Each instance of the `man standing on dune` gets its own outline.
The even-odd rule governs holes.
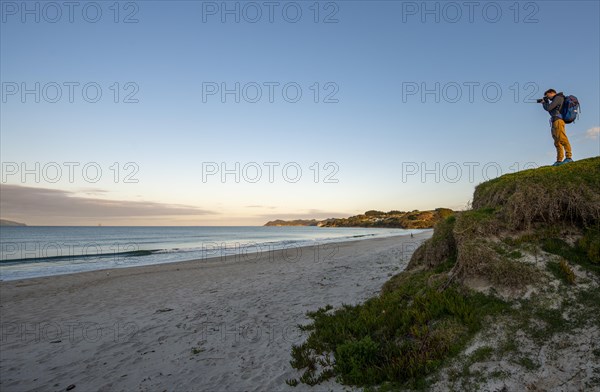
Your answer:
[[[553,166],[558,166],[564,163],[572,162],[572,152],[570,144],[565,131],[565,123],[561,114],[561,109],[564,102],[565,98],[562,92],[558,93],[553,89],[548,89],[544,94],[544,98],[537,101],[543,104],[543,108],[550,113],[551,132],[557,152],[557,159]],[[566,154],[566,157],[563,161],[563,158]]]

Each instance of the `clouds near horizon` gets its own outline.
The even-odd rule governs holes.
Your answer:
[[[30,217],[39,217],[54,218],[58,221],[70,218],[80,219],[85,218],[128,218],[174,216],[191,216],[214,215],[219,213],[193,206],[146,201],[114,200],[79,196],[73,191],[45,188],[41,188],[18,185],[0,184],[0,210],[3,218],[14,218],[30,220]],[[92,192],[87,191],[83,193],[94,195],[105,192],[97,189]]]

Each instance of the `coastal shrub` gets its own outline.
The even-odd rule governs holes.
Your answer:
[[[385,213],[381,211],[373,210],[369,210],[364,213],[365,216],[376,216],[385,215]]]
[[[380,360],[378,357],[379,349],[379,344],[373,341],[369,335],[357,341],[347,341],[337,346],[335,358],[336,358],[334,367],[335,373],[340,375],[345,383],[352,384],[362,383],[373,384],[378,381],[377,373],[375,367]]]
[[[411,212],[396,211],[396,210],[385,212],[374,210],[367,211],[363,214],[344,218],[332,218],[322,221],[314,221],[314,225],[318,224],[325,227],[385,227],[394,228],[417,229],[431,228],[444,217],[452,213],[452,210],[445,209],[441,214],[439,211],[420,211],[416,210]],[[286,221],[272,221],[267,225],[281,225]]]
[[[426,241],[414,252],[408,265],[407,270],[413,269],[419,266],[426,265],[432,267],[436,266],[444,262],[450,258],[454,258],[456,254],[456,242],[454,238],[453,231],[456,220],[456,216],[450,216],[436,224],[432,237]]]
[[[392,289],[383,290],[379,296],[370,299],[363,304],[354,306],[346,305],[334,312],[323,309],[307,314],[312,320],[311,325],[301,327],[311,333],[304,344],[293,346],[291,366],[305,371],[299,381],[314,385],[332,377],[345,384],[360,386],[376,385],[385,382],[392,382],[400,384],[417,383],[437,368],[448,358],[458,353],[473,334],[479,330],[485,317],[507,308],[506,304],[498,299],[478,293],[453,284],[442,291],[438,285],[430,285],[426,283],[435,271],[406,273],[404,283]],[[330,363],[322,359],[333,354],[335,360]]]

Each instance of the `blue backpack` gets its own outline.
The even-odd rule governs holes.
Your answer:
[[[560,112],[562,118],[565,124],[569,124],[573,122],[578,118],[580,111],[580,105],[578,100],[574,95],[565,96],[563,104],[561,107]]]

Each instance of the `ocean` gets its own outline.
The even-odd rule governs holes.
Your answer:
[[[325,254],[333,255],[335,251],[330,243],[423,232],[422,230],[355,228],[289,227],[244,226],[150,227],[69,227],[47,226],[10,227],[4,226],[0,228],[0,280],[11,280],[95,270],[167,263],[190,260],[204,260],[210,257],[223,257],[234,254],[240,261],[252,259],[255,255],[278,251],[284,253],[289,260],[298,257],[299,247],[310,246],[308,250],[321,257]]]

